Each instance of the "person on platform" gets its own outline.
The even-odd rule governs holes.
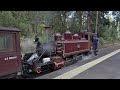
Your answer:
[[[39,49],[41,44],[37,35],[35,35],[34,43],[38,45],[36,45],[36,50],[38,50]]]
[[[97,55],[98,49],[98,38],[96,34],[95,34],[92,39],[93,46],[94,54]]]

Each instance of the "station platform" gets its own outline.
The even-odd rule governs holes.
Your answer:
[[[80,60],[79,59],[77,63],[76,63],[55,71],[41,76],[34,79],[120,79],[120,46],[118,45],[114,46],[106,48],[105,48],[99,51],[97,56],[89,55],[91,56],[85,56],[84,59]]]

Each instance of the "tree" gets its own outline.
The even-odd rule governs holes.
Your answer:
[[[82,29],[82,21],[83,11],[76,11],[76,17],[78,18],[79,28],[79,33]]]
[[[54,11],[54,15],[53,13],[54,16],[52,18],[52,22],[51,22],[53,27],[53,31],[54,29],[57,33],[57,31],[62,33],[63,34],[67,29],[68,31],[67,20],[69,15],[69,11]]]
[[[97,10],[96,12],[96,29],[95,33],[97,33],[98,27],[98,14],[99,14]]]

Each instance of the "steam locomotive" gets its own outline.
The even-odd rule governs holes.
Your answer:
[[[61,68],[66,64],[72,62],[76,62],[82,54],[87,54],[91,52],[92,43],[91,40],[94,34],[95,33],[86,32],[82,32],[73,35],[70,31],[68,31],[64,33],[64,38],[60,33],[56,33],[54,37],[54,41],[50,41],[50,27],[46,27],[45,29],[46,35],[46,43],[42,44],[40,43],[38,38],[36,37],[34,41],[36,44],[37,42],[36,51],[35,53],[31,53],[25,54],[24,59],[23,59],[25,67],[23,67],[23,71],[28,73],[31,72],[40,73],[46,70],[55,70]]]
[[[54,36],[54,41],[50,41],[50,33],[51,27],[45,27],[46,41],[46,43],[40,43],[39,39],[36,35],[34,42],[36,43],[36,51],[31,53],[26,53],[21,61],[20,46],[20,30],[15,28],[9,28],[1,27],[0,30],[0,43],[2,43],[0,47],[0,62],[1,60],[0,67],[0,78],[4,77],[5,76],[17,75],[17,76],[22,74],[23,75],[27,75],[32,72],[39,74],[40,73],[47,70],[56,70],[61,68],[68,63],[73,62],[71,63],[77,62],[77,61],[81,55],[82,54],[87,54],[91,53],[92,47],[92,42],[91,40],[94,34],[94,33],[84,31],[77,34],[73,34],[69,31],[66,31],[63,36],[59,33],[56,33]],[[9,45],[6,44],[9,43]]]

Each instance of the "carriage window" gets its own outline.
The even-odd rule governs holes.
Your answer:
[[[12,34],[0,34],[0,52],[13,51],[14,51],[14,44],[15,40],[14,39],[14,35]]]

